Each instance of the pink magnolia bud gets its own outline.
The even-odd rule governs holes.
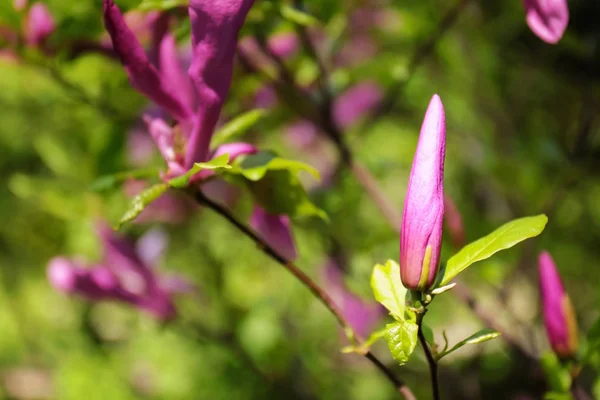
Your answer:
[[[431,100],[422,125],[418,144],[414,158],[405,201],[401,231],[400,254],[400,265],[402,282],[405,287],[412,290],[426,290],[434,283],[440,260],[444,206],[443,176],[445,151],[445,116],[442,102],[438,95],[434,95]]]
[[[575,355],[578,348],[578,329],[574,311],[569,296],[565,291],[559,275],[553,260],[548,252],[542,252],[539,257],[538,266],[539,267],[541,296],[545,328],[551,346],[554,352],[561,358],[569,358]]]
[[[562,37],[567,27],[569,18],[569,12],[566,0],[523,0],[526,13],[526,17],[527,23],[534,34],[547,43],[554,44],[558,42]]]
[[[56,27],[55,22],[46,5],[41,3],[35,3],[30,9],[26,19],[25,34],[26,42],[32,46],[41,46],[46,40],[54,31]]]

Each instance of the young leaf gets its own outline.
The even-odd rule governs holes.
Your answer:
[[[237,163],[238,171],[242,175],[249,180],[253,181],[257,181],[263,178],[267,171],[285,170],[297,175],[300,171],[305,171],[311,174],[315,179],[320,180],[320,174],[316,169],[309,165],[298,161],[281,158],[271,152],[266,151],[262,151],[252,155],[246,156],[241,162]]]
[[[422,323],[422,329],[425,339],[430,346],[434,349],[436,348],[436,345],[434,336],[433,331],[430,326],[423,322]]]
[[[385,337],[389,349],[393,357],[400,365],[404,365],[408,360],[415,348],[417,343],[418,327],[413,320],[405,320],[386,325]]]
[[[256,201],[269,212],[275,214],[284,214],[293,217],[301,217],[316,216],[327,222],[328,218],[325,213],[311,202],[298,176],[299,171],[306,171],[319,180],[319,172],[307,164],[296,161],[281,158],[270,152],[261,152],[244,157],[240,162],[235,163],[234,168],[227,172],[231,174],[241,175],[245,180]]]
[[[384,337],[388,329],[386,328],[373,332],[366,341],[358,346],[347,346],[342,349],[342,353],[353,353],[366,354],[370,349],[370,348],[375,342]]]
[[[230,141],[234,138],[239,137],[251,128],[263,118],[267,111],[263,109],[256,109],[247,112],[237,117],[230,121],[217,131],[213,137],[210,145],[214,148],[220,145]]]
[[[141,193],[134,197],[131,203],[129,208],[122,217],[118,223],[118,227],[125,223],[133,220],[143,211],[145,207],[151,203],[163,194],[169,187],[167,184],[161,183],[152,186]]]
[[[548,352],[541,356],[540,362],[546,376],[549,387],[552,391],[563,393],[568,392],[572,382],[571,376],[566,367],[565,369],[554,352]]]
[[[281,4],[279,10],[281,16],[291,22],[301,26],[309,26],[314,25],[320,22],[313,16],[295,8],[289,5]]]
[[[149,11],[158,10],[163,11],[178,7],[185,6],[189,5],[189,0],[143,0],[137,8],[142,11]]]
[[[465,269],[474,263],[488,258],[497,252],[511,247],[527,239],[539,235],[543,230],[548,220],[546,216],[542,214],[537,216],[527,217],[514,220],[505,224],[488,235],[469,244],[452,257],[450,258],[440,274],[441,279],[437,287],[444,286],[448,284],[452,279]]]
[[[384,306],[389,311],[393,318],[399,321],[404,320],[405,304],[405,300],[407,289],[403,287],[401,282],[399,265],[393,260],[388,260],[384,265],[378,264],[374,266],[371,278],[371,286],[376,300]]]
[[[457,343],[455,346],[448,350],[446,350],[441,353],[436,357],[438,360],[451,353],[459,349],[467,344],[476,344],[485,342],[493,339],[501,335],[501,333],[497,331],[492,329],[487,328],[481,330],[467,338]]]
[[[185,187],[189,182],[190,178],[202,170],[208,169],[209,170],[225,169],[229,169],[233,168],[229,165],[229,154],[224,154],[207,162],[199,163],[195,163],[193,167],[185,174],[175,178],[171,179],[168,183],[171,187],[180,189]]]

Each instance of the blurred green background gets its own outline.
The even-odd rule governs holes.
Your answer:
[[[122,230],[135,239],[152,228],[165,230],[169,243],[159,267],[181,273],[198,286],[197,294],[178,297],[179,318],[165,326],[127,305],[89,302],[57,293],[48,283],[45,270],[49,259],[60,254],[98,260],[101,252],[92,228],[99,217],[115,224],[130,200],[121,187],[95,192],[89,186],[100,176],[136,168],[131,156],[131,132],[148,103],[131,87],[120,63],[96,53],[70,57],[62,49],[51,55],[19,46],[16,57],[0,60],[0,167],[3,178],[0,193],[0,398],[15,399],[391,399],[397,397],[388,381],[360,356],[340,354],[345,342],[333,318],[309,292],[213,212],[198,209],[178,223],[147,222],[127,225]],[[454,2],[435,0],[378,1],[306,0],[306,10],[320,21],[322,31],[348,45],[350,61],[332,71],[332,86],[336,93],[359,81],[374,81],[385,89],[400,85],[393,108],[375,122],[363,121],[345,134],[358,160],[367,165],[400,213],[422,117],[431,95],[438,92],[444,102],[447,121],[446,189],[463,215],[468,242],[513,218],[545,212],[550,222],[541,236],[469,269],[464,277],[479,301],[538,354],[548,349],[539,314],[536,257],[545,248],[553,255],[573,301],[583,336],[598,315],[600,262],[600,2],[569,0],[571,20],[563,41],[553,47],[537,39],[526,26],[521,0],[468,1],[442,35],[428,46]],[[346,284],[357,294],[372,300],[369,279],[373,264],[398,257],[399,239],[351,174],[344,173],[329,187],[311,191],[314,201],[330,215],[330,225],[311,220],[293,221],[300,267],[319,282],[333,241],[346,259]],[[447,399],[498,399],[541,398],[543,378],[531,378],[521,357],[500,340],[464,349],[440,363],[442,392]],[[51,0],[45,2],[58,23],[49,43],[56,48],[83,39],[97,40],[105,35],[101,21],[101,1]],[[329,156],[335,164],[336,150],[324,141],[322,153],[305,152],[286,139],[286,130],[295,119],[294,110],[280,103],[243,139],[315,166]],[[453,344],[484,326],[450,293],[433,303],[428,319],[439,340],[444,329]],[[395,367],[384,342],[373,348],[422,399],[430,396],[428,369],[419,348],[406,367]],[[238,68],[223,115],[224,120],[252,107],[252,95],[264,82]],[[366,55],[351,39],[365,9],[379,13],[378,22],[362,28],[376,51]],[[319,72],[307,54],[301,52],[287,62],[300,81],[310,81]],[[0,25],[20,33],[23,17],[5,0],[0,3]],[[175,28],[185,45],[188,20],[179,14]],[[291,28],[283,19],[264,26],[266,34]],[[243,218],[250,212],[250,201],[244,197],[234,211]],[[163,166],[156,150],[142,166]],[[593,386],[594,373],[585,369],[582,378],[585,386]],[[414,53],[426,50],[414,71],[409,66]],[[134,0],[118,3],[125,9],[137,6]],[[443,255],[446,260],[454,249],[445,245]]]

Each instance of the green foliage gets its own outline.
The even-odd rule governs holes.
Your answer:
[[[400,277],[400,269],[398,264],[392,260],[388,260],[384,265],[378,264],[374,266],[371,278],[371,286],[376,300],[387,309],[392,317],[398,321],[405,320],[405,301],[407,293],[407,289],[403,287]]]
[[[142,1],[137,8],[142,11],[151,11],[156,10],[165,11],[173,8],[185,6],[189,5],[189,0],[142,0]]]
[[[399,362],[399,365],[403,365],[408,361],[410,356],[414,350],[418,341],[418,327],[413,320],[405,320],[403,321],[397,321],[391,324],[386,325],[386,329],[385,338],[389,349],[395,361]]]
[[[568,393],[572,382],[571,376],[567,368],[565,368],[554,352],[547,352],[541,356],[540,362],[546,377],[550,391],[556,392],[562,394]]]
[[[442,286],[446,285],[461,272],[474,263],[488,258],[499,251],[507,249],[527,239],[537,236],[543,231],[548,219],[545,215],[537,215],[539,216],[521,218],[507,223],[503,225],[488,235],[474,242],[467,245],[456,254],[451,257],[439,273],[439,277],[440,283],[436,286]]]
[[[280,4],[279,9],[280,15],[285,19],[293,23],[297,24],[301,26],[311,26],[319,24],[319,21],[315,17],[296,8],[286,4]]]
[[[227,123],[217,131],[215,133],[211,141],[211,146],[215,148],[241,136],[256,125],[260,120],[264,118],[267,113],[267,111],[263,109],[254,109],[238,116]]]
[[[448,350],[445,350],[437,355],[436,357],[438,360],[468,344],[477,344],[485,342],[496,338],[502,334],[494,329],[486,328],[479,331],[465,339],[459,342],[454,346]]]
[[[119,221],[118,226],[119,227],[125,223],[132,221],[150,204],[157,199],[169,189],[169,185],[164,183],[160,183],[149,187],[133,198],[129,207]]]
[[[229,154],[224,154],[220,156],[215,158],[214,158],[207,162],[195,163],[193,167],[183,175],[169,180],[168,185],[174,188],[180,189],[184,188],[188,185],[189,181],[192,177],[198,173],[203,170],[227,170],[232,168],[229,164]]]

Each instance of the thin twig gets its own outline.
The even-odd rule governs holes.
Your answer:
[[[198,203],[212,210],[224,218],[238,230],[253,241],[257,245],[260,250],[287,270],[314,294],[319,300],[333,314],[340,325],[351,340],[360,344],[362,340],[354,331],[350,324],[344,317],[340,309],[330,296],[315,282],[299,268],[280,254],[272,247],[258,236],[253,230],[239,220],[225,207],[218,203],[213,201],[205,196],[201,191],[195,190],[192,194]],[[414,400],[415,396],[405,383],[394,375],[374,354],[369,351],[363,355],[376,366],[390,381],[401,395],[407,400]]]
[[[431,351],[423,333],[422,324],[423,318],[426,312],[426,308],[422,313],[417,315],[418,333],[418,338],[421,345],[425,354],[429,367],[430,372],[433,397],[434,400],[439,400],[440,398],[439,390],[438,369],[438,364]]]

